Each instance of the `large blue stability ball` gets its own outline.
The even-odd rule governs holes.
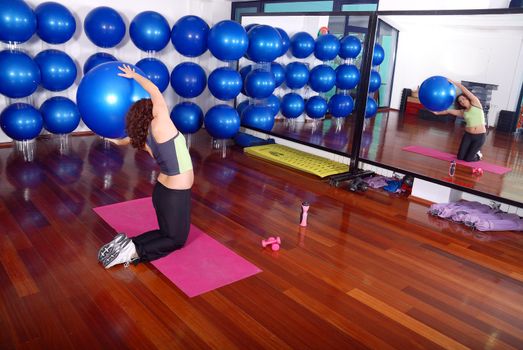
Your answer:
[[[208,34],[210,29],[207,23],[200,17],[192,15],[188,15],[179,19],[174,25],[171,32],[171,41],[176,50],[182,55],[188,57],[196,57],[202,55],[207,49]]]
[[[271,65],[270,69],[274,77],[275,83],[275,87],[279,87],[285,80],[285,68],[280,64],[276,62],[272,62]]]
[[[333,68],[326,64],[322,64],[314,67],[310,72],[309,85],[313,91],[320,92],[326,92],[330,90],[335,86],[336,80],[336,74]]]
[[[230,20],[225,20],[219,22],[213,26],[209,32],[207,44],[210,51],[217,59],[224,61],[230,61],[239,60],[247,51],[249,45],[249,41],[247,33],[243,27],[237,22]]]
[[[264,62],[271,62],[278,57],[280,57],[282,50],[282,39],[278,31],[273,27],[266,25],[257,25],[248,32],[248,47],[247,54],[250,59],[257,63]]]
[[[161,92],[164,92],[168,86],[170,81],[170,76],[169,71],[167,67],[164,63],[159,60],[155,58],[149,57],[141,60],[136,63],[136,67],[143,71],[143,72],[148,79],[156,85]]]
[[[200,129],[203,124],[204,117],[201,108],[196,104],[192,102],[185,101],[176,105],[172,110],[170,115],[171,119],[178,130],[184,134],[192,134],[196,132]]]
[[[344,90],[348,90],[352,89],[356,87],[360,80],[360,74],[358,68],[354,65],[350,64],[342,64],[337,67],[335,73],[336,71],[336,86],[340,89]]]
[[[252,65],[248,65],[243,67],[239,70],[243,85],[242,86],[241,93],[247,96],[248,96],[246,91],[245,90],[245,83],[246,77],[252,70]]]
[[[379,73],[377,71],[371,70],[369,84],[369,92],[374,92],[378,90],[381,85],[381,77]]]
[[[209,109],[205,115],[204,120],[205,127],[208,133],[215,139],[226,139],[234,137],[238,133],[240,126],[240,118],[237,111],[230,106],[223,104],[218,104]]]
[[[290,49],[293,56],[297,58],[306,58],[314,52],[315,44],[314,38],[306,32],[298,32],[291,37],[290,42]]]
[[[110,54],[103,52],[98,52],[88,57],[84,64],[83,69],[83,74],[85,75],[93,68],[99,65],[104,63],[117,61],[117,58]]]
[[[423,81],[419,90],[419,98],[421,103],[429,110],[438,112],[439,111],[443,111],[449,108],[453,103],[456,97],[456,89],[453,84],[448,81],[448,79],[442,76],[432,76]]]
[[[256,26],[260,25],[257,23],[253,23],[245,26],[244,28],[248,36],[250,30]],[[248,54],[248,51],[242,56],[250,60],[251,59]]]
[[[250,127],[264,131],[269,131],[273,128],[275,120],[274,116],[270,108],[266,106],[258,105],[249,105],[242,111],[241,118],[241,125],[246,127]]]
[[[272,94],[262,103],[262,105],[268,107],[271,111],[272,115],[275,116],[278,114],[280,108],[280,104],[281,104],[280,100],[276,95]]]
[[[328,103],[328,108],[331,115],[336,118],[344,118],[348,116],[352,113],[354,107],[354,103],[353,99],[350,95],[334,94],[330,99]]]
[[[80,113],[75,103],[66,97],[56,96],[47,100],[41,105],[39,109],[43,119],[43,127],[52,134],[67,134],[73,131],[78,127],[80,120]]]
[[[328,107],[327,101],[322,97],[320,96],[313,96],[307,100],[305,104],[305,111],[307,115],[311,118],[315,119],[319,119],[323,117],[327,113]]]
[[[133,79],[130,79],[117,75],[122,72],[117,68],[125,64],[127,64],[136,70],[136,72],[145,77],[145,74],[135,67],[130,64],[117,61],[105,63],[94,68],[85,75],[81,81],[78,88],[76,98],[78,106],[82,119],[88,128],[100,136],[111,138],[120,138],[126,136],[125,127],[125,120],[127,112],[133,103],[141,99],[150,98],[149,94]]]
[[[376,101],[371,97],[367,97],[366,107],[365,114],[365,118],[371,118],[375,116],[377,112],[378,107]]]
[[[77,70],[76,65],[72,58],[64,52],[59,50],[50,49],[40,52],[33,60],[38,64],[41,75],[41,85],[46,89],[52,91],[61,91],[70,87],[76,79],[77,75]]]
[[[161,51],[168,44],[171,34],[171,30],[167,21],[160,13],[153,11],[140,12],[137,16],[135,16],[130,25],[129,32],[132,41],[140,50],[147,51]]]
[[[236,109],[240,117],[243,111],[249,104],[249,100],[244,100],[236,106]]]
[[[385,57],[385,53],[383,48],[380,44],[376,43],[375,42],[374,48],[372,61],[372,65],[375,66],[380,65],[383,61]]]
[[[87,36],[91,41],[91,42],[100,47],[105,48],[110,48],[119,44],[125,35],[126,29],[124,21],[117,11],[109,7],[101,6],[90,11],[87,15],[84,22],[84,29]]]
[[[233,99],[241,92],[243,85],[242,79],[240,73],[230,68],[226,67],[221,67],[216,69],[209,75],[208,82],[208,88],[212,95],[219,99],[224,101]]]
[[[51,44],[61,44],[67,42],[74,34],[76,30],[76,21],[72,13],[64,6],[55,2],[45,2],[35,7],[35,12],[37,20],[37,35],[44,41]]]
[[[361,41],[357,37],[349,35],[345,37],[340,41],[340,45],[339,56],[344,59],[356,58],[360,54],[362,47]]]
[[[7,43],[22,43],[30,39],[33,34],[35,33],[37,25],[37,21],[35,13],[33,11],[25,1],[17,0],[0,0],[0,41]]]
[[[193,98],[199,96],[205,89],[207,82],[206,74],[202,67],[195,63],[189,62],[184,62],[177,65],[172,71],[170,80],[172,88],[180,96],[186,98]]]
[[[17,141],[31,140],[38,136],[42,130],[43,120],[39,111],[29,104],[23,103],[14,103],[5,108],[0,115],[0,126],[4,133],[11,138]]]
[[[245,81],[245,89],[248,96],[259,99],[263,99],[269,97],[273,92],[275,88],[275,82],[273,74],[270,72],[259,69],[255,69],[247,74]]]
[[[295,89],[299,89],[303,87],[308,83],[309,77],[309,71],[306,65],[300,62],[290,62],[286,67],[286,71],[285,75],[287,88]]]
[[[274,28],[279,32],[279,33],[282,40],[282,48],[279,56],[282,56],[286,54],[290,46],[290,39],[286,31],[281,28],[277,27]]]
[[[30,95],[37,89],[41,79],[39,67],[30,56],[20,51],[5,50],[0,52],[0,93],[11,98],[22,98]]]
[[[318,36],[315,42],[314,54],[316,58],[322,61],[327,61],[332,60],[337,57],[340,49],[340,43],[337,37],[331,34],[324,35]]]
[[[303,99],[299,94],[293,93],[289,93],[284,95],[282,99],[280,107],[282,115],[286,117],[291,119],[298,118],[304,111],[305,107],[305,103]]]

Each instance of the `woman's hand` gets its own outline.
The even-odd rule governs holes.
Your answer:
[[[118,67],[120,71],[124,72],[122,73],[118,73],[118,75],[123,77],[131,79],[135,77],[138,74],[128,65],[124,64],[124,65]]]

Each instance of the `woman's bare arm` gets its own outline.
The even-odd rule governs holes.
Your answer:
[[[461,83],[448,79],[449,81],[460,89],[466,97],[470,100],[472,105],[478,107],[478,108],[482,108],[482,106],[480,100],[469,90],[463,85]]]

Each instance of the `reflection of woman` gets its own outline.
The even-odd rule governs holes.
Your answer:
[[[477,97],[465,87],[456,81],[448,80],[462,90],[462,93],[456,99],[456,110],[448,110],[434,113],[438,115],[445,114],[451,114],[465,119],[466,125],[465,132],[461,141],[457,156],[458,160],[463,160],[469,162],[477,161],[482,159],[482,154],[480,150],[486,140],[486,135],[485,118],[481,103]]]
[[[120,76],[136,80],[150,95],[152,99],[143,99],[134,103],[127,114],[126,126],[128,137],[124,139],[110,141],[120,145],[131,143],[134,148],[146,150],[156,160],[160,167],[160,174],[154,187],[152,199],[160,229],[150,231],[130,239],[120,233],[113,240],[102,247],[99,252],[98,257],[106,269],[118,264],[123,264],[152,261],[167,255],[173,251],[183,247],[189,234],[190,222],[191,189],[194,179],[192,162],[183,136],[172,123],[166,103],[160,91],[152,82],[138,74],[128,66],[124,65],[120,69]]]

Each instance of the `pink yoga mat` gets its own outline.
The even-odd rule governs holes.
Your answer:
[[[511,171],[511,169],[482,161],[474,162],[468,162],[457,160],[456,156],[452,154],[429,148],[420,146],[409,146],[402,148],[402,150],[420,154],[449,162],[453,160],[458,164],[473,168],[481,168],[485,171],[501,175],[507,173]]]
[[[263,271],[218,242],[191,224],[191,229],[186,245],[181,249],[174,252],[167,256],[152,262],[152,264],[188,296],[193,297],[256,274]],[[95,212],[112,227],[118,232],[123,232],[131,237],[136,236],[144,232],[158,228],[155,212],[152,203],[151,197],[140,199],[94,208]]]

